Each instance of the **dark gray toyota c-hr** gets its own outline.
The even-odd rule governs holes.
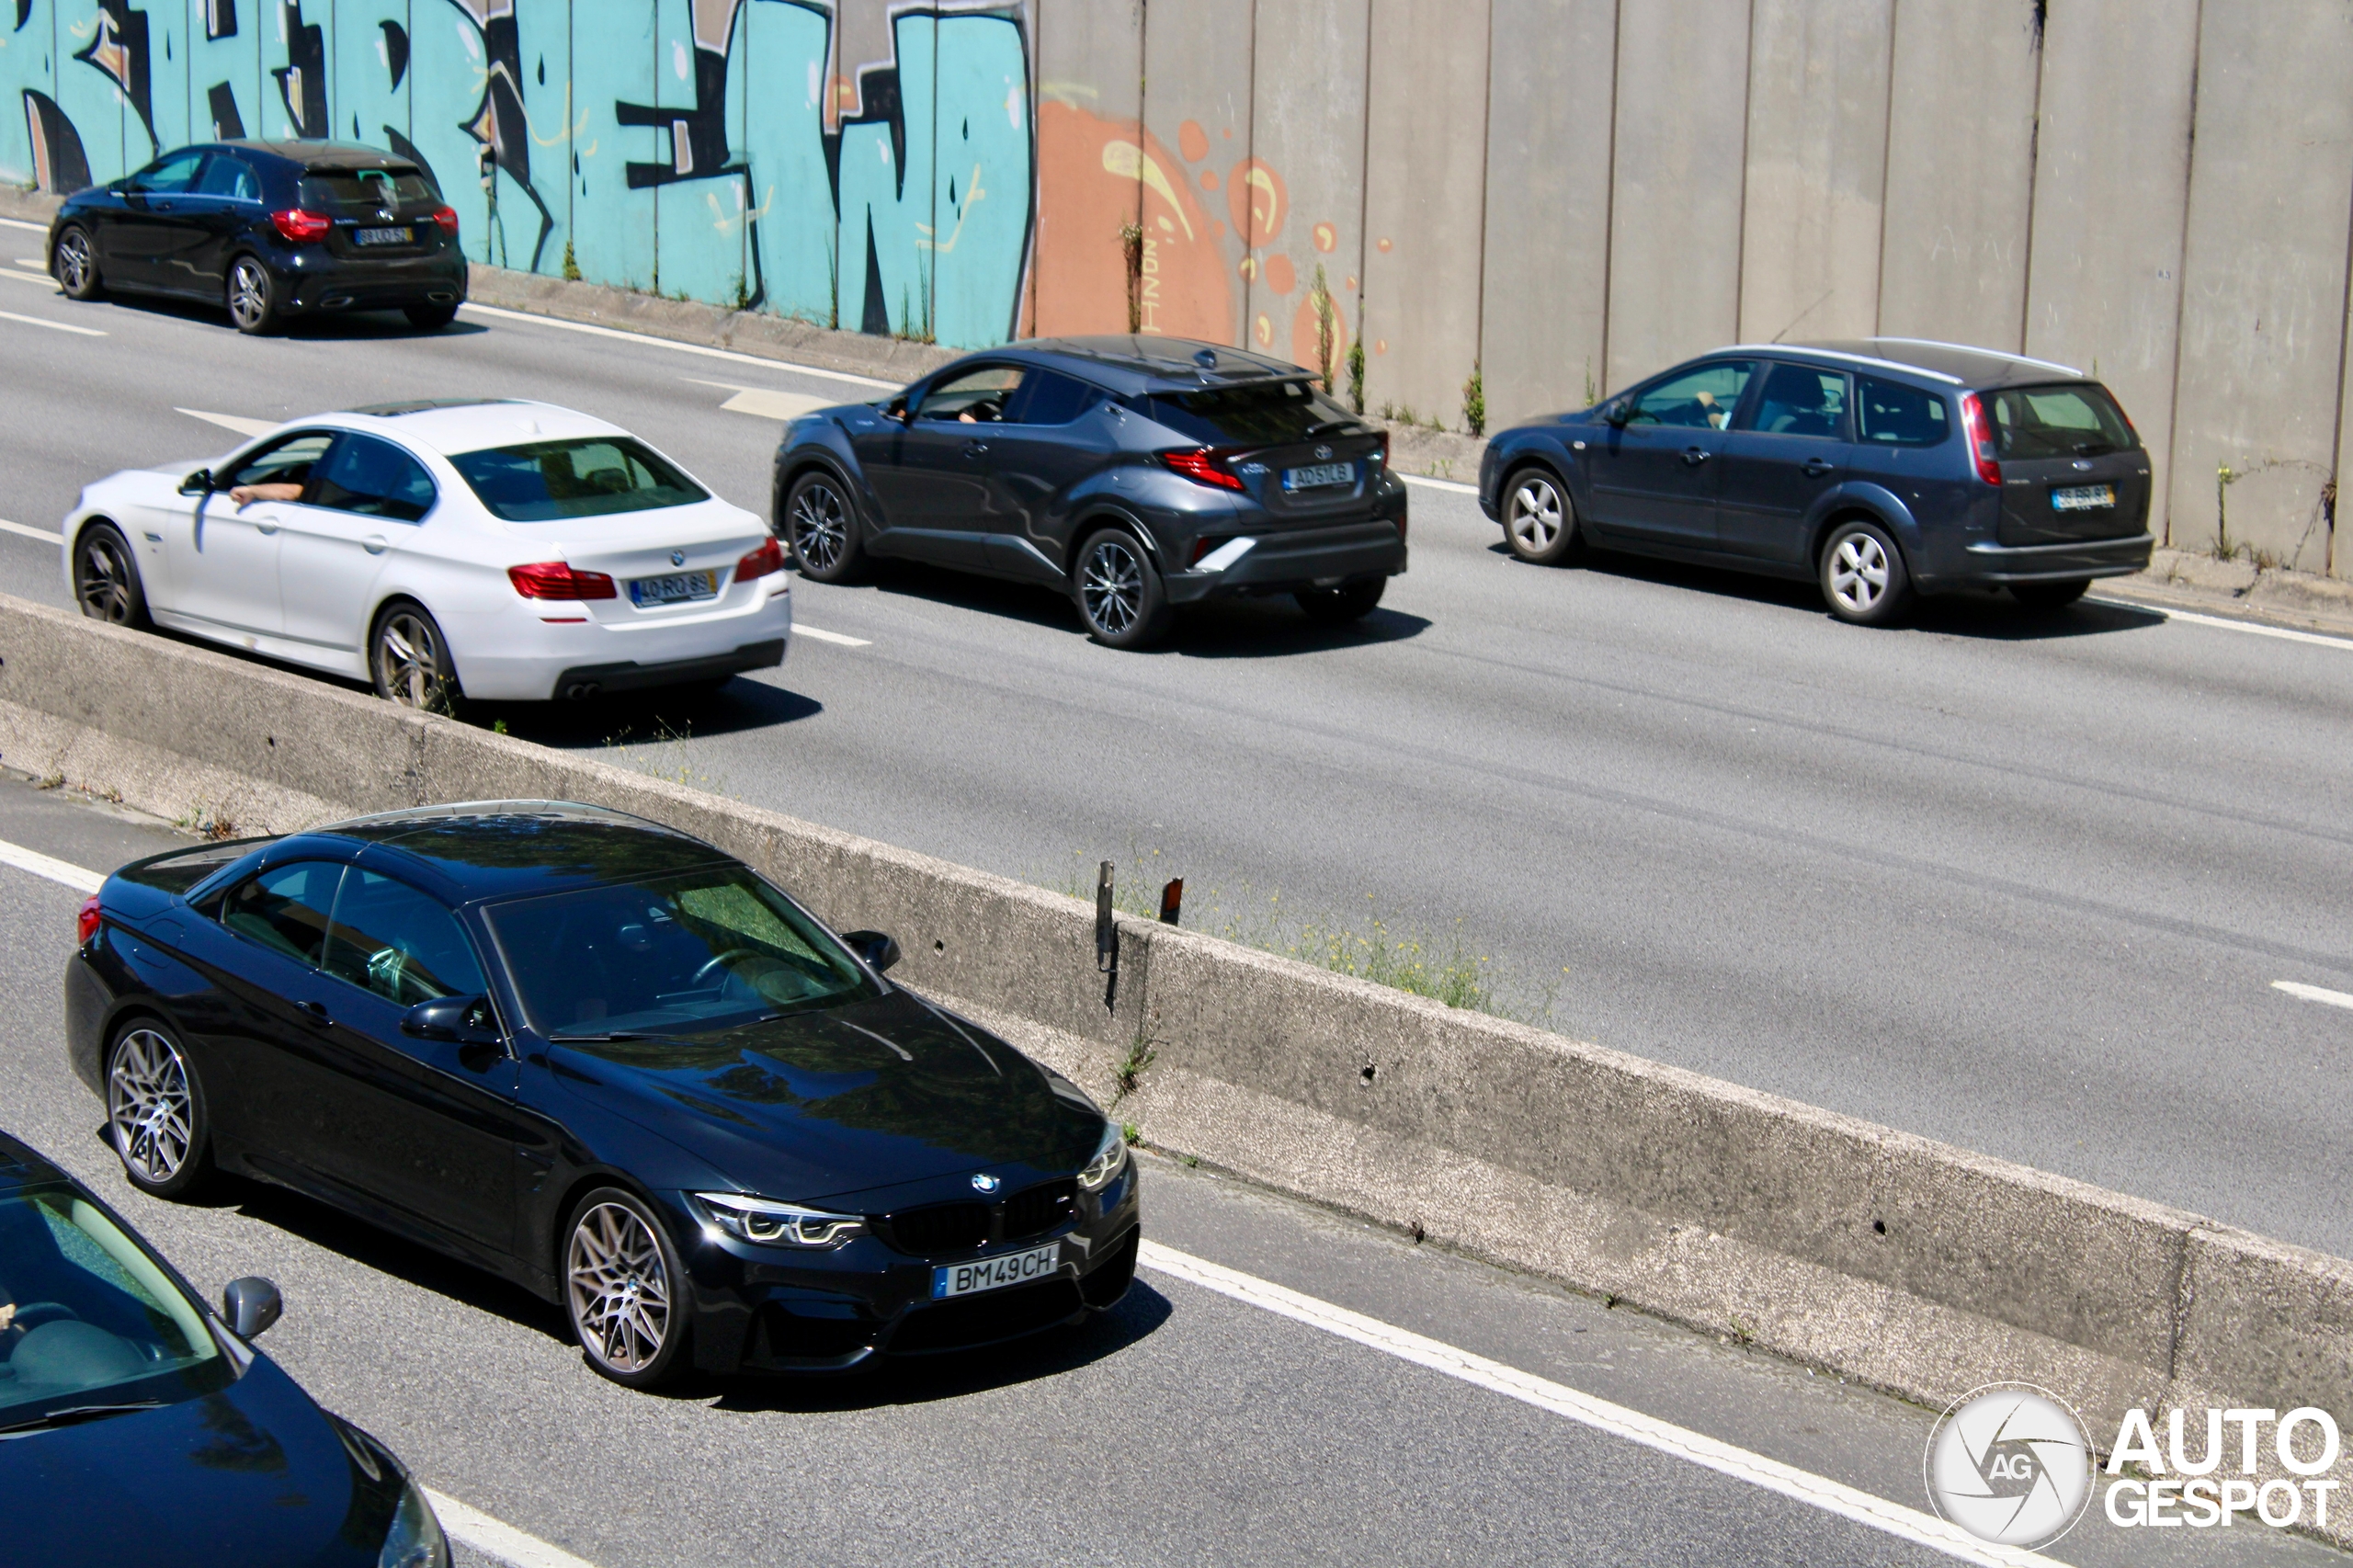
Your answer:
[[[2002,585],[2029,608],[2056,609],[2080,597],[2094,579],[2142,571],[2151,560],[2149,454],[2104,386],[2069,368],[1998,352],[1909,339],[1878,338],[1853,342],[1726,347],[1676,367],[1589,409],[1529,422],[1497,435],[1482,460],[1480,502],[1521,560],[1556,564],[1588,544],[1818,582],[1832,613],[1855,623],[1881,624],[1899,615],[1913,594]]]
[[[825,408],[791,422],[777,451],[773,522],[803,574],[822,583],[848,580],[872,557],[903,557],[1070,592],[1092,636],[1115,648],[1144,647],[1165,633],[1175,608],[1217,597],[1292,595],[1310,619],[1335,624],[1367,616],[1407,562],[1405,486],[1387,470],[1387,438],[1328,399],[1304,369],[1267,357],[1186,340],[1140,335],[1037,340],[965,358],[878,402]]]

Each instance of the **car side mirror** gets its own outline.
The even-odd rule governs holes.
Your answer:
[[[213,478],[210,469],[199,469],[189,474],[178,485],[178,494],[188,496],[202,496],[213,492]]]
[[[267,1330],[282,1315],[283,1302],[278,1290],[270,1279],[259,1277],[245,1277],[229,1282],[222,1291],[222,1315],[229,1327],[241,1339],[250,1340]]]
[[[487,999],[481,995],[451,995],[429,1000],[412,1006],[402,1017],[401,1031],[411,1038],[456,1043],[466,1046],[491,1046],[504,1043],[498,1032],[487,1021]]]
[[[887,971],[900,960],[903,952],[894,938],[888,934],[872,930],[859,930],[844,934],[843,939],[868,965],[878,972]]]
[[[1614,427],[1623,428],[1630,422],[1631,411],[1629,404],[1621,403],[1610,405],[1604,413],[1605,422]]]
[[[887,416],[904,424],[911,423],[913,416],[912,408],[905,398],[897,398],[887,404],[884,411]]]

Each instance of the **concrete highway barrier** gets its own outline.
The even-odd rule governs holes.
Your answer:
[[[2353,1263],[2216,1224],[2200,1217],[1481,1014],[1466,1012],[1192,931],[1122,918],[1117,1006],[1106,1008],[1091,908],[1078,901],[580,756],[386,704],[356,690],[0,596],[0,764],[225,834],[280,832],[357,812],[466,799],[569,799],[634,812],[708,838],[764,870],[836,926],[891,930],[906,954],[895,977],[972,1015],[1085,1085],[1152,1144],[1301,1196],[1940,1407],[1984,1382],[2029,1381],[2065,1397],[2105,1449],[2127,1411],[2206,1408],[2323,1409],[2353,1426]],[[2351,1499],[2323,1533],[2353,1544]]]

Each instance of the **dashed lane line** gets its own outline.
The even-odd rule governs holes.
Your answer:
[[[0,863],[65,885],[85,893],[96,893],[106,879],[106,875],[15,844],[0,840]]]
[[[824,630],[796,621],[792,627],[792,634],[797,637],[808,637],[819,642],[848,647],[864,647],[872,645],[870,641]]]
[[[44,272],[36,272],[28,270],[11,271],[0,270],[1,277],[55,290],[58,287],[54,280]]]
[[[1427,476],[1399,472],[1392,470],[1396,477],[1407,483],[1451,493],[1475,495],[1479,493],[1476,485]]]
[[[469,302],[460,308],[470,312],[636,343],[700,357],[875,388],[891,389],[901,383],[784,360],[768,358],[596,324]]]
[[[2272,984],[2273,988],[2301,999],[2353,1010],[2353,994],[2302,983],[2287,981],[2274,981]]]
[[[833,403],[831,399],[735,383],[715,381],[695,377],[682,377],[678,379],[695,384],[732,392],[733,395],[720,404],[722,411],[735,412],[785,423]]]
[[[0,226],[30,231],[46,234],[48,231],[48,224],[0,217]]]
[[[62,546],[63,542],[62,534],[0,518],[0,531],[45,541],[51,544]]]
[[[222,427],[248,437],[258,437],[277,429],[286,422],[254,418],[175,406],[174,412]]]
[[[75,335],[100,337],[109,335],[103,330],[1,311],[0,319],[24,324]]]
[[[518,1568],[596,1568],[591,1562],[505,1523],[437,1490],[423,1489],[447,1536],[484,1554]]]
[[[2053,1558],[1989,1545],[1933,1517],[1487,1358],[1148,1240],[1142,1243],[1138,1261],[1145,1267],[1611,1435],[1758,1486],[1958,1560],[1992,1568],[2060,1568]]]

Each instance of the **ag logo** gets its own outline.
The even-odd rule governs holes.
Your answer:
[[[2091,1452],[2085,1428],[2070,1408],[2039,1387],[2006,1382],[1977,1389],[1946,1411],[1930,1437],[1923,1466],[1929,1498],[1938,1517],[1987,1542],[2035,1550],[2048,1545],[2067,1532],[2081,1517],[2090,1497]]]

